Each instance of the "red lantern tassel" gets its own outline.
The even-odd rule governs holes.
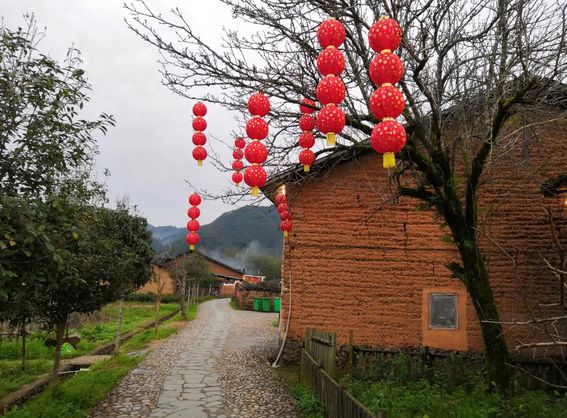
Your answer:
[[[396,166],[395,154],[392,152],[387,152],[383,154],[383,167],[386,168],[392,168]]]
[[[336,143],[336,134],[334,133],[327,133],[326,136],[326,145],[330,146],[334,146]]]

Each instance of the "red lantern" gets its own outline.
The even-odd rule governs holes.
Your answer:
[[[340,133],[344,127],[346,120],[344,112],[339,108],[333,104],[329,104],[320,111],[317,116],[317,126],[320,131],[326,135],[328,145],[335,145],[336,134]]]
[[[244,180],[246,184],[252,188],[251,192],[252,196],[259,196],[259,188],[265,185],[267,179],[267,175],[263,167],[259,165],[253,165],[248,167],[247,167],[244,173]]]
[[[188,216],[192,219],[195,219],[199,217],[200,216],[200,212],[199,208],[195,206],[191,206],[188,210],[187,212]]]
[[[233,170],[238,171],[242,170],[243,167],[244,169],[244,165],[242,161],[240,160],[235,160],[232,164],[232,166]]]
[[[266,146],[262,143],[258,141],[253,141],[248,144],[245,150],[245,156],[247,161],[252,164],[260,164],[266,161],[268,153]]]
[[[339,76],[343,72],[345,65],[345,59],[343,53],[338,49],[334,47],[330,46],[319,53],[316,64],[319,71],[323,76],[332,75]]]
[[[310,167],[313,163],[315,159],[315,155],[312,150],[305,148],[307,149],[303,149],[299,155],[299,161],[304,167],[304,172],[308,172],[310,171]]]
[[[246,132],[248,136],[252,139],[261,140],[267,137],[269,129],[267,122],[263,119],[259,117],[254,117],[247,122],[246,127]]]
[[[346,93],[346,89],[344,84],[341,79],[333,75],[329,75],[319,82],[316,91],[317,97],[320,103],[324,105],[331,104],[331,103],[337,105],[344,99]]]
[[[403,64],[400,58],[396,54],[389,52],[382,52],[372,60],[369,69],[369,74],[373,83],[377,85],[381,85],[386,83],[395,84],[399,82],[403,76],[404,70]]]
[[[316,103],[312,100],[305,98],[300,101],[300,112],[306,114],[311,114],[315,111]]]
[[[242,138],[236,138],[234,142],[235,147],[240,149],[244,149],[246,145],[246,143],[244,139]]]
[[[187,229],[191,232],[195,232],[199,229],[200,225],[200,224],[197,220],[193,219],[192,219],[187,222]]]
[[[310,132],[304,132],[299,135],[299,146],[302,148],[309,148],[313,147],[315,143],[315,139],[314,135]]]
[[[201,146],[196,146],[193,150],[192,154],[194,159],[198,161],[198,166],[202,166],[203,164],[203,160],[205,160],[207,156],[207,152],[205,148]]]
[[[292,224],[291,220],[283,220],[280,224],[280,229],[283,231],[284,237],[288,237],[289,231],[293,230],[292,229]]]
[[[192,141],[194,145],[198,146],[202,146],[206,144],[207,139],[206,135],[202,132],[198,131],[200,132],[195,132],[192,137]]]
[[[285,211],[280,214],[280,218],[282,221],[285,220],[292,220],[292,217],[290,212],[289,211]]]
[[[320,25],[317,31],[317,38],[322,48],[325,48],[329,46],[339,47],[344,41],[346,37],[346,31],[342,23],[337,20],[333,18],[329,18]]]
[[[195,117],[197,118],[193,119],[192,126],[195,131],[205,131],[207,127],[207,123],[205,119],[201,117]]]
[[[315,128],[316,122],[316,118],[309,114],[304,114],[300,117],[299,121],[299,125],[301,130],[304,131],[311,131]]]
[[[368,35],[370,46],[375,52],[379,53],[385,50],[393,51],[398,48],[401,41],[402,32],[397,22],[393,19],[384,17],[375,22],[374,24],[370,29]]]
[[[196,193],[194,193],[189,196],[189,203],[194,206],[198,206],[201,202],[202,201],[200,195]]]
[[[286,201],[280,202],[277,206],[278,213],[281,215],[281,213],[288,211],[289,211],[289,208]]]
[[[201,102],[197,102],[193,107],[192,110],[194,115],[198,117],[203,117],[205,116],[207,112],[207,108],[205,104]]]
[[[238,148],[233,151],[233,158],[236,160],[240,160],[242,159],[244,155],[244,151],[241,149]]]
[[[190,249],[190,251],[193,251],[195,247],[195,245],[199,242],[200,238],[198,234],[195,232],[189,232],[186,237],[186,241],[189,245]]]
[[[403,94],[400,90],[390,84],[386,84],[377,89],[372,95],[370,99],[370,111],[379,120],[386,118],[396,118],[401,115],[405,107],[405,102]]]
[[[282,203],[286,203],[287,201],[286,195],[284,194],[278,194],[275,199],[276,206]]]
[[[387,119],[376,125],[373,130],[371,137],[371,144],[376,151],[383,153],[383,164],[384,168],[391,168],[396,166],[395,153],[400,152],[406,144],[406,132],[403,126],[398,122],[392,119]]]
[[[232,174],[232,180],[238,187],[241,182],[242,182],[243,178],[243,174],[237,171]]]
[[[262,117],[267,115],[270,110],[270,103],[268,97],[259,91],[258,93],[254,94],[249,98],[248,103],[248,107],[250,114],[254,116],[258,116]]]

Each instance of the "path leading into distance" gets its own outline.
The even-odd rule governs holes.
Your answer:
[[[278,375],[268,364],[267,355],[275,350],[277,345],[277,330],[271,323],[278,318],[276,314],[232,310],[227,299],[217,299],[199,305],[197,318],[185,328],[147,356],[143,362],[118,383],[106,399],[90,415],[94,418],[112,417],[137,418],[227,418],[267,417],[297,418],[297,414],[294,402]]]

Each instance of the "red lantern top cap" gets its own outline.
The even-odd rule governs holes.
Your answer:
[[[243,138],[239,137],[235,139],[234,143],[235,147],[241,149],[245,148],[246,144],[245,140]]]
[[[321,47],[325,48],[329,46],[339,47],[344,41],[346,37],[346,31],[342,23],[337,20],[333,18],[330,18],[322,22],[317,31],[317,38]]]
[[[284,194],[278,194],[277,196],[276,194],[275,201],[276,205],[278,205],[282,203],[286,203],[287,201],[286,195]]]
[[[197,102],[193,107],[192,110],[194,115],[198,117],[202,117],[206,115],[207,111],[207,108],[205,104],[201,102]]]
[[[370,46],[375,52],[379,53],[384,50],[388,50],[393,51],[398,48],[401,41],[401,36],[402,34],[401,29],[398,24],[394,19],[386,18],[382,18],[373,24],[369,31],[368,37]]]
[[[270,110],[270,103],[268,97],[261,92],[259,92],[254,94],[249,98],[248,103],[248,107],[250,114],[254,116],[258,116],[262,117],[267,115]]]
[[[201,198],[199,194],[195,193],[194,193],[189,196],[189,204],[193,205],[194,206],[198,206],[201,202]]]
[[[300,102],[300,112],[306,114],[311,114],[315,111],[316,103],[312,100],[305,98],[303,98]]]

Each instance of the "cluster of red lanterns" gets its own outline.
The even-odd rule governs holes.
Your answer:
[[[270,112],[270,103],[268,97],[261,92],[253,94],[249,99],[248,104],[248,110],[253,117],[246,123],[246,133],[251,140],[246,147],[244,153],[246,159],[251,165],[247,167],[244,173],[244,180],[247,185],[251,187],[251,195],[257,197],[259,194],[260,187],[265,185],[267,178],[266,170],[260,165],[266,161],[268,154],[267,148],[261,141],[267,137],[269,130],[268,124],[263,118]]]
[[[315,127],[315,119],[312,115],[315,110],[316,103],[309,99],[305,98],[301,100],[300,109],[302,115],[299,120],[299,125],[302,132],[299,137],[299,144],[302,149],[299,155],[299,161],[303,166],[305,172],[310,172],[310,167],[313,163],[315,159],[315,154],[310,148],[314,146],[315,142],[315,138],[312,132]]]
[[[404,127],[395,119],[402,114],[405,107],[405,102],[403,94],[395,85],[399,82],[403,75],[404,69],[402,61],[393,51],[397,49],[401,41],[401,30],[396,20],[384,17],[375,22],[369,31],[369,43],[371,48],[379,54],[372,61],[369,68],[369,73],[371,81],[379,87],[372,95],[370,99],[370,111],[380,122],[374,128],[371,135],[371,144],[375,151],[383,155],[383,168],[391,168],[396,166],[395,153],[402,150],[406,142],[406,133]]]
[[[188,209],[187,213],[190,219],[187,223],[188,234],[186,236],[186,241],[189,246],[190,251],[193,251],[195,249],[195,245],[199,242],[200,238],[197,232],[200,226],[199,221],[196,220],[200,215],[200,211],[198,206],[201,202],[201,198],[199,194],[194,193],[189,196],[189,204],[192,206]]]
[[[238,187],[243,179],[243,174],[240,172],[244,167],[242,160],[244,156],[244,148],[246,147],[246,143],[243,138],[237,137],[234,142],[233,158],[232,167],[234,171],[232,175],[232,180]]]
[[[346,93],[346,88],[339,76],[343,71],[345,67],[345,59],[343,54],[338,48],[344,43],[346,36],[346,31],[342,23],[333,18],[329,18],[320,25],[317,32],[317,38],[321,47],[325,49],[319,53],[317,60],[317,67],[323,78],[319,83],[316,90],[317,98],[323,107],[318,113],[317,118],[317,127],[322,133],[326,135],[327,145],[335,145],[336,137],[343,129],[346,121],[344,111],[337,106],[344,100]]]
[[[280,225],[280,229],[283,233],[286,238],[292,229],[292,219],[290,209],[287,203],[287,199],[285,194],[281,193],[276,196],[275,200],[277,207],[278,212],[281,220]]]
[[[207,112],[207,108],[204,103],[199,102],[194,105],[192,110],[195,117],[192,122],[192,127],[196,132],[193,134],[192,141],[195,146],[192,153],[193,158],[198,162],[198,166],[202,166],[207,156],[207,152],[204,146],[207,140],[207,138],[204,132],[207,126],[207,122],[204,118]]]

